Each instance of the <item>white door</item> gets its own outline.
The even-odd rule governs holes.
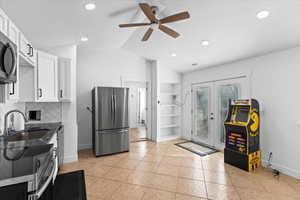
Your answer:
[[[58,101],[58,83],[57,62],[57,57],[43,52],[38,51],[38,63],[37,67],[38,73],[37,72],[38,78],[37,76],[38,89],[37,100],[39,101],[50,102],[54,102]]]
[[[193,116],[193,123],[192,140],[199,143],[204,143],[209,145],[213,143],[213,137],[212,133],[213,131],[212,129],[213,127],[211,123],[211,118],[212,118],[211,114],[213,110],[212,96],[213,92],[213,83],[203,83],[205,84],[194,85],[192,86],[193,102],[192,114]]]
[[[212,82],[194,85],[192,86],[193,100],[193,123],[192,140],[196,142],[202,143],[220,150],[224,149],[225,142],[224,121],[227,115],[229,99],[233,99],[248,98],[248,91],[246,85],[246,78],[238,78],[234,79],[220,81],[214,81]]]
[[[225,146],[225,135],[224,122],[227,116],[228,108],[228,104],[230,99],[239,99],[248,98],[248,90],[246,84],[246,78],[237,78],[239,79],[234,79],[222,81],[217,81],[214,83],[215,93],[214,101],[215,105],[214,116],[215,117],[214,122],[215,131],[214,135],[215,137],[213,146],[220,150],[223,150]]]

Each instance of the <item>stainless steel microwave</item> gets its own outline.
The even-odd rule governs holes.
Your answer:
[[[16,70],[17,66],[17,46],[6,36],[2,33],[0,31],[0,84],[12,83],[17,81],[17,74]]]

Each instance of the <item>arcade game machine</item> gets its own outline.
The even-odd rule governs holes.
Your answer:
[[[229,100],[229,109],[227,118],[224,123],[226,136],[226,145],[224,151],[224,162],[232,165],[239,168],[250,172],[261,166],[261,156],[259,140],[259,125],[260,121],[259,110],[259,104],[257,100],[253,99],[247,99],[245,100]]]

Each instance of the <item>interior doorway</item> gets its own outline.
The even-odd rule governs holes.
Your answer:
[[[148,109],[149,105],[148,107],[149,102],[148,97],[148,86],[147,82],[127,82],[126,81],[125,86],[129,88],[129,116],[130,136],[130,140],[131,142],[135,142],[144,141],[150,139],[151,135],[149,139],[148,126]]]
[[[225,145],[225,133],[223,124],[225,119],[227,115],[229,99],[238,99],[247,97],[246,77],[245,77],[226,80],[216,81],[201,83],[192,85],[192,124],[193,122],[192,131],[192,141],[199,143],[205,144],[211,147],[215,148],[219,150],[223,150]]]

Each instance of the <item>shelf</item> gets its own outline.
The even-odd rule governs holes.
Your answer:
[[[181,115],[177,114],[161,114],[161,117],[179,117]]]
[[[170,124],[168,125],[161,125],[160,128],[172,128],[179,127],[179,125],[177,124]]]
[[[174,96],[179,96],[179,94],[177,93],[173,93],[161,92],[161,95],[165,95]]]
[[[177,107],[179,105],[173,104],[161,104],[162,107]]]

